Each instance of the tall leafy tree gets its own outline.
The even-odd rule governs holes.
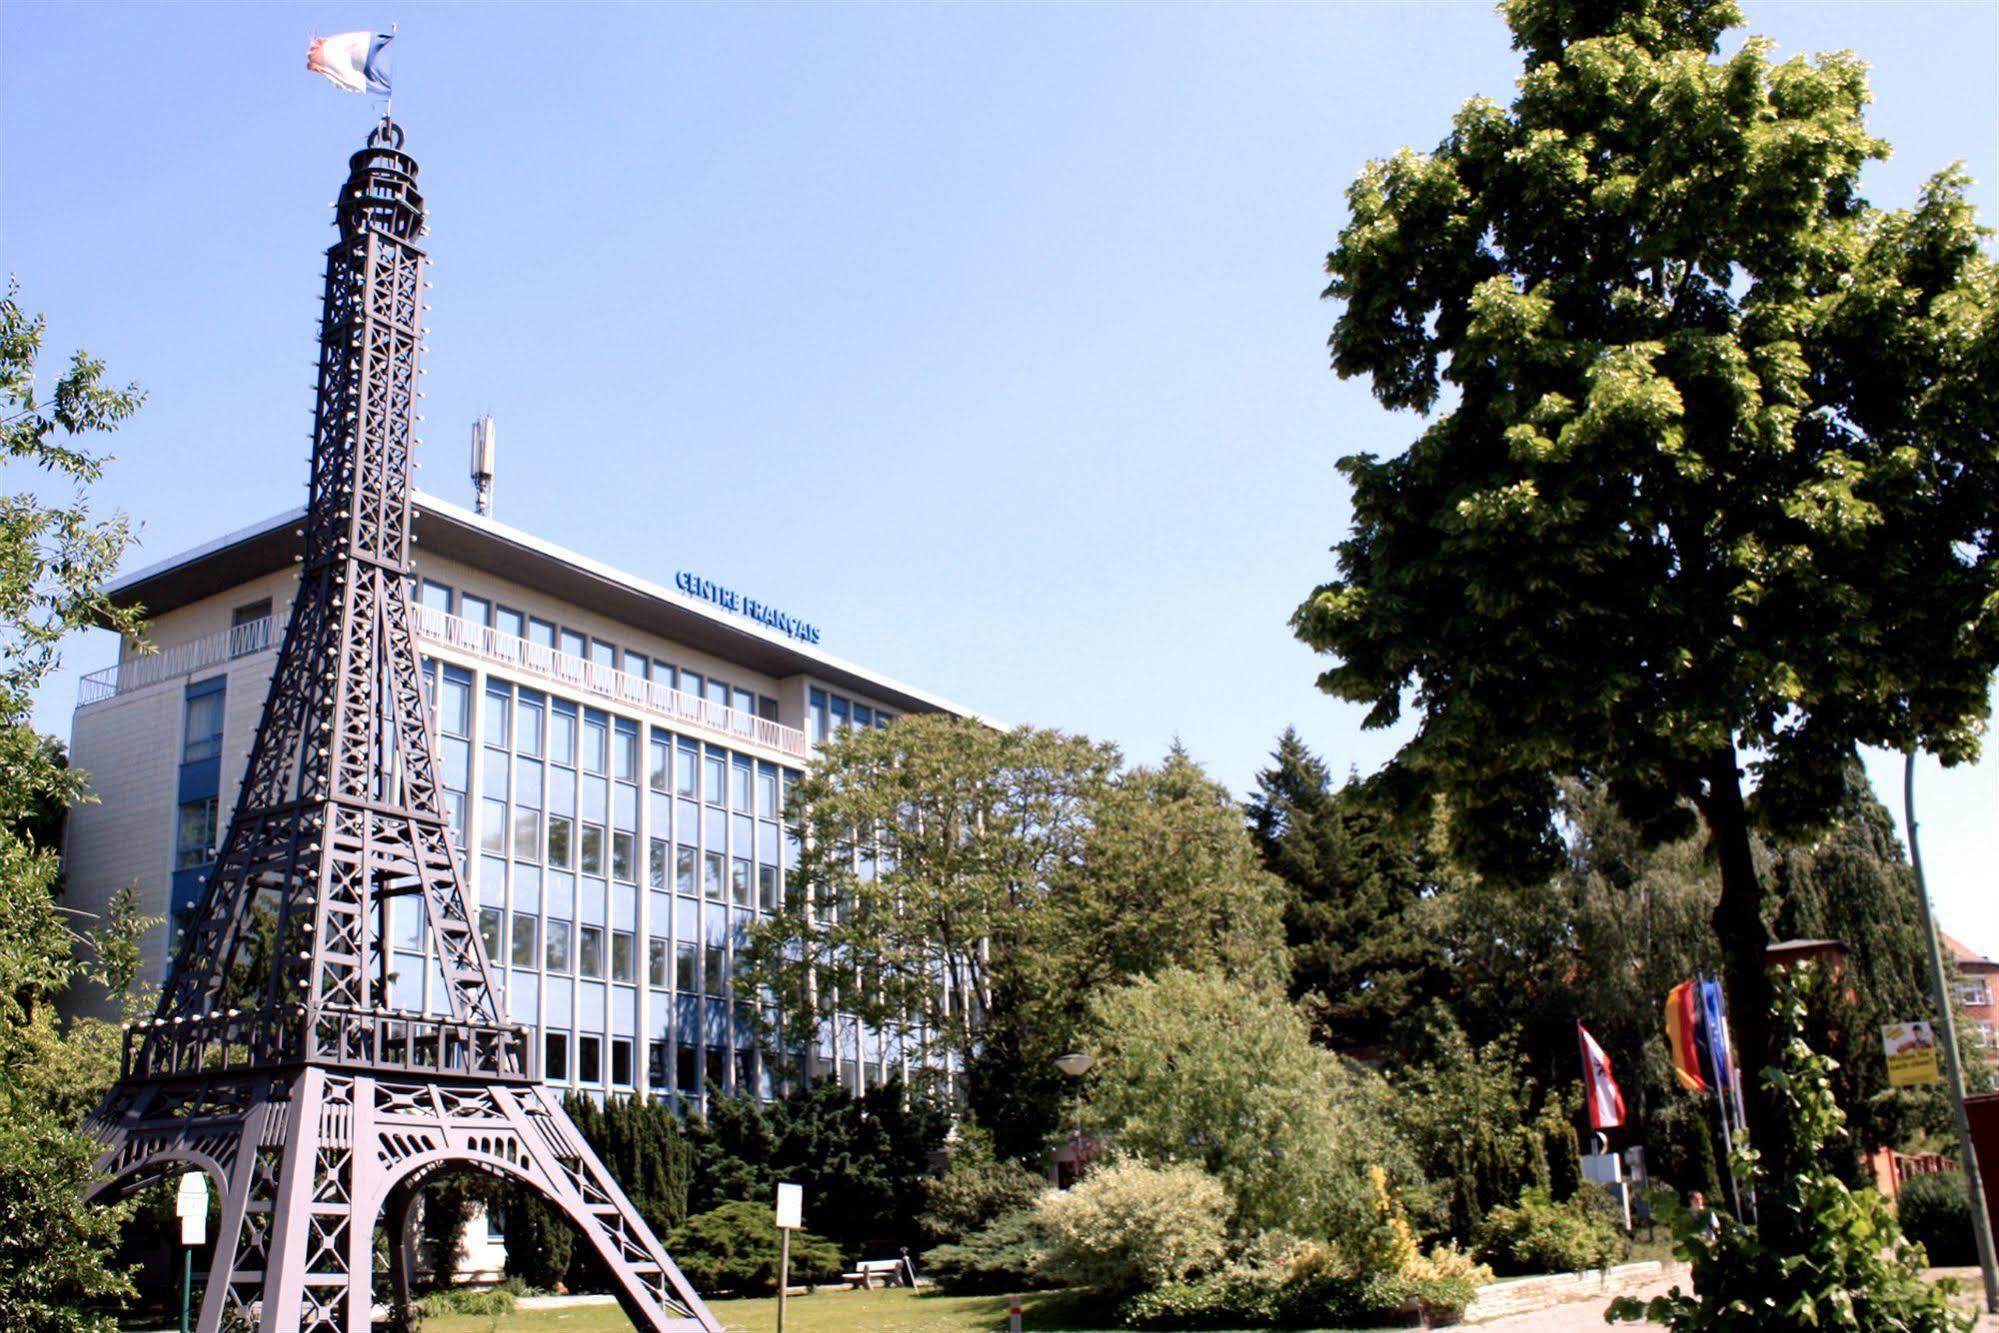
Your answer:
[[[120,992],[130,988],[137,959],[132,942],[142,925],[125,896],[111,919],[97,924],[94,948],[59,905],[59,812],[85,797],[87,777],[63,764],[61,747],[33,730],[32,693],[56,666],[59,641],[70,631],[94,623],[136,633],[137,612],[112,607],[101,591],[130,537],[124,517],[95,515],[87,493],[107,461],[89,437],[116,429],[143,401],[137,386],[117,389],[104,382],[104,364],[79,350],[47,394],[37,384],[46,321],[23,310],[11,281],[0,305],[0,466],[6,469],[8,493],[0,494],[0,1123],[0,1326],[56,1330],[109,1327],[108,1320],[84,1312],[88,1299],[130,1294],[129,1284],[108,1258],[116,1217],[81,1204],[96,1152],[80,1130],[80,1118],[116,1068],[116,1029],[90,1021],[64,1026],[55,1013],[59,994],[82,978],[93,978]]]
[[[1425,920],[1424,903],[1438,888],[1439,858],[1423,838],[1392,828],[1365,799],[1357,782],[1335,789],[1327,766],[1287,727],[1247,806],[1246,821],[1266,867],[1289,886],[1283,921],[1291,958],[1291,993],[1312,1017],[1316,1038],[1343,1049],[1379,1044],[1441,984],[1446,962],[1438,941]]]
[[[788,884],[783,908],[754,927],[739,959],[737,985],[745,1000],[774,1000],[782,1022],[791,1032],[812,1032],[836,1013],[854,1014],[875,1027],[904,1030],[962,1058],[971,1055],[982,1015],[992,1009],[997,988],[1043,921],[1051,884],[1081,859],[1088,820],[1117,766],[1116,750],[1079,737],[1026,728],[1005,732],[947,715],[916,715],[883,730],[845,729],[824,743],[804,779],[792,787],[790,812],[803,831],[801,869]]]
[[[1452,794],[1459,844],[1486,866],[1552,855],[1557,775],[1603,779],[1649,831],[1675,828],[1690,807],[1705,826],[1721,871],[1714,921],[1746,1065],[1771,1063],[1765,884],[1753,857],[1752,824],[1805,825],[1832,812],[1855,744],[1926,748],[1952,763],[1974,758],[1999,647],[1999,572],[1992,517],[1999,485],[1995,274],[1956,168],[1935,175],[1911,210],[1877,211],[1859,193],[1861,167],[1888,151],[1864,126],[1865,66],[1846,52],[1777,63],[1759,38],[1722,57],[1721,36],[1743,18],[1728,0],[1508,0],[1502,7],[1525,65],[1512,105],[1470,100],[1439,147],[1371,163],[1348,191],[1352,216],[1330,257],[1334,369],[1368,379],[1383,405],[1436,416],[1401,456],[1346,458],[1356,514],[1334,577],[1306,599],[1294,622],[1301,639],[1339,659],[1319,680],[1386,727],[1413,705],[1416,729],[1381,788],[1409,806],[1438,789]],[[1786,1169],[1785,1123],[1763,1081],[1750,1079],[1749,1115],[1766,1162]]]

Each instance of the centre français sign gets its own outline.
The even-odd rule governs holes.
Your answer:
[[[685,594],[711,603],[734,614],[742,615],[772,629],[805,643],[816,644],[820,641],[820,632],[816,626],[754,599],[740,594],[736,590],[683,570],[676,574],[675,586]]]

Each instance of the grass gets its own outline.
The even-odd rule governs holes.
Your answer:
[[[1007,1328],[1007,1298],[1003,1296],[950,1296],[895,1289],[862,1291],[826,1291],[791,1298],[787,1308],[786,1333],[989,1333]],[[457,1316],[426,1319],[422,1333],[624,1333],[632,1327],[614,1304],[554,1310],[524,1311],[505,1317]],[[1110,1326],[1064,1293],[1041,1293],[1024,1297],[1024,1328],[1035,1333],[1109,1333]],[[730,1333],[775,1333],[776,1300],[715,1300],[709,1308]]]
[[[894,1290],[824,1291],[789,1299],[785,1333],[986,1333],[1007,1328],[1007,1299],[1003,1296],[948,1296]],[[614,1304],[550,1310],[521,1311],[509,1316],[450,1316],[424,1320],[423,1333],[623,1333],[633,1327]],[[776,1299],[714,1300],[709,1308],[731,1333],[773,1333],[776,1325]],[[1072,1301],[1056,1292],[1026,1297],[1025,1327],[1035,1330],[1067,1330],[1073,1333],[1106,1327],[1100,1322],[1078,1322]]]

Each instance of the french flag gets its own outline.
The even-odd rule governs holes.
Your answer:
[[[388,96],[392,92],[388,53],[394,35],[359,31],[312,39],[309,46],[306,68],[323,76],[343,91]]]
[[[1626,1114],[1625,1103],[1614,1077],[1610,1059],[1590,1033],[1579,1022],[1577,1026],[1583,1061],[1588,1109],[1592,1130],[1601,1131],[1623,1124]]]

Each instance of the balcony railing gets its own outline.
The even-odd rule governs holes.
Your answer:
[[[810,752],[807,737],[801,730],[580,657],[491,629],[426,606],[414,607],[418,639],[450,648],[543,680],[576,693],[592,694],[648,713],[682,727],[692,726],[742,739],[804,761]],[[273,647],[282,626],[269,616],[147,655],[129,657],[116,665],[84,676],[79,683],[79,707],[97,703],[127,692],[180,677]]]
[[[429,607],[416,607],[418,636],[578,691],[602,696],[672,720],[738,736],[803,760],[809,752],[805,732],[584,658],[464,620]]]

